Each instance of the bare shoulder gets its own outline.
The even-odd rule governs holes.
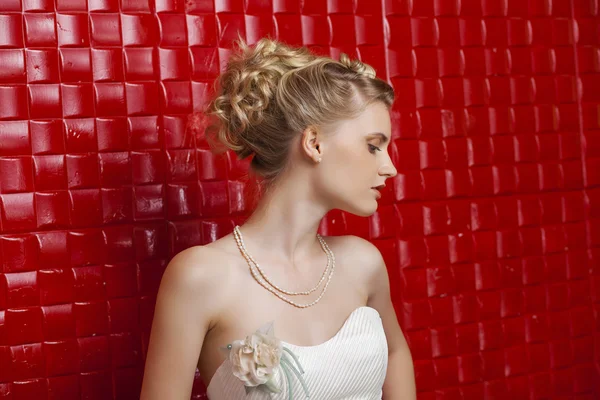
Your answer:
[[[173,294],[191,307],[199,307],[205,311],[204,315],[218,315],[220,309],[227,306],[229,299],[234,296],[236,284],[240,280],[235,277],[241,275],[240,270],[237,266],[237,260],[229,254],[216,246],[205,245],[192,247],[178,253],[169,263],[162,278],[159,291],[159,296]]]
[[[358,236],[352,235],[345,235],[341,236],[332,236],[324,238],[330,243],[337,259],[346,264],[358,267],[353,269],[362,274],[362,278],[370,279],[380,277],[383,273],[387,278],[387,270],[381,252],[374,244],[367,240]]]
[[[367,240],[358,236],[352,235],[344,235],[342,236],[331,236],[325,237],[326,241],[332,244],[342,251],[344,257],[357,258],[361,261],[367,261],[369,260],[377,262],[381,261],[382,257],[380,251],[374,244]]]

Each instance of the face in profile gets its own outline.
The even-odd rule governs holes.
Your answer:
[[[319,192],[326,194],[327,198],[331,202],[330,207],[361,216],[369,216],[376,211],[380,194],[376,187],[382,188],[386,181],[397,174],[388,151],[391,135],[391,124],[389,111],[385,104],[377,102],[370,105],[360,114],[352,119],[344,120],[334,126],[322,141],[323,149],[322,164],[319,169],[318,185]]]

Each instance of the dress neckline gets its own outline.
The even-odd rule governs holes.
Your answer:
[[[332,342],[342,334],[347,328],[354,317],[364,311],[369,311],[374,313],[379,316],[380,316],[379,312],[375,308],[368,306],[360,306],[353,310],[347,317],[342,325],[334,335],[330,338],[323,342],[319,344],[306,346],[296,345],[285,341],[281,341],[282,345],[292,348],[303,350],[314,350],[326,346]],[[207,392],[213,383],[215,379],[219,373],[224,367],[228,359],[226,358],[219,366],[213,375],[210,381],[206,387]]]
[[[333,341],[343,333],[349,324],[351,320],[355,317],[355,315],[363,311],[371,310],[379,315],[377,310],[369,306],[360,306],[352,311],[345,320],[343,324],[333,336],[321,343],[314,345],[297,345],[292,343],[286,342],[282,340],[281,343],[288,346],[299,349],[315,349],[326,345]]]

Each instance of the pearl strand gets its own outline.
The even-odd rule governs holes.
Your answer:
[[[318,233],[317,236],[323,250],[327,256],[327,264],[317,284],[312,289],[305,291],[298,292],[288,291],[280,287],[272,282],[253,257],[248,253],[243,240],[241,232],[238,225],[234,229],[234,236],[239,247],[241,247],[251,261],[258,270],[263,279],[270,285],[278,291],[285,294],[293,296],[302,295],[308,295],[312,293],[318,289],[325,278],[330,267],[331,263],[331,258],[330,254],[326,250],[324,240]]]
[[[324,240],[323,241],[324,246],[329,257],[330,256],[332,260],[332,266],[327,280],[319,296],[315,300],[310,303],[304,304],[299,304],[277,292],[276,290],[269,286],[267,284],[263,279],[261,279],[253,268],[249,256],[245,250],[245,246],[243,246],[243,239],[234,235],[241,253],[248,263],[250,271],[254,279],[264,288],[285,302],[298,308],[307,308],[317,304],[321,300],[329,285],[335,269],[335,256]]]

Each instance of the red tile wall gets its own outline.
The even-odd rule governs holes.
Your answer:
[[[383,252],[389,268],[395,306],[413,353],[420,399],[591,399],[600,397],[600,9],[598,0],[305,0],[1,0],[0,5],[0,399],[137,399],[156,291],[169,257],[188,246],[210,242],[232,230],[250,211],[243,194],[245,163],[213,156],[199,137],[185,128],[187,115],[205,105],[211,84],[230,54],[230,46],[239,31],[252,43],[266,34],[334,56],[344,51],[373,65],[395,88],[393,157],[400,172],[382,198],[378,212],[368,219],[333,212],[322,221],[324,234],[355,234],[372,240]],[[199,379],[192,397],[205,397]]]

